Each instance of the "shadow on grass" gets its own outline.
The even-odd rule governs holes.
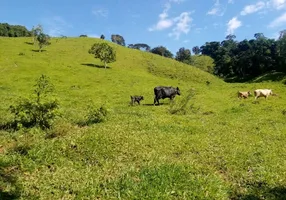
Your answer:
[[[10,200],[19,199],[21,193],[21,189],[18,183],[17,184],[17,179],[15,174],[12,173],[14,173],[18,170],[17,166],[10,166],[9,164],[5,163],[2,161],[0,161],[0,199],[3,200]],[[10,189],[9,191],[5,191],[4,187],[7,186],[8,184]]]
[[[266,73],[256,77],[247,76],[243,78],[241,77],[233,77],[225,78],[224,81],[230,83],[234,83],[236,82],[241,83],[245,82],[250,83],[258,83],[266,81],[269,81],[278,82],[286,78],[286,74],[282,72],[268,72]]]
[[[25,42],[25,44],[31,45],[35,45],[34,44],[33,42]]]
[[[259,200],[264,199],[281,200],[285,200],[286,198],[286,188],[285,186],[271,187],[267,186],[267,184],[265,183],[256,182],[248,185],[249,189],[250,192],[247,194],[240,194],[230,199],[237,200]]]
[[[91,63],[82,63],[81,65],[92,67],[101,68],[105,68],[105,66],[93,64]],[[108,67],[107,65],[106,69],[110,69],[109,65]]]
[[[154,104],[152,103],[144,103],[146,104],[142,104],[140,105],[147,106],[154,106]],[[170,103],[161,103],[158,105],[156,102],[155,106],[165,105],[168,105]]]
[[[34,49],[31,51],[36,52],[43,52],[47,50],[40,50],[42,51],[38,50],[34,50]]]
[[[267,81],[280,81],[284,79],[285,77],[286,79],[286,74],[281,72],[269,72],[254,79],[249,81],[251,83],[257,83]]]

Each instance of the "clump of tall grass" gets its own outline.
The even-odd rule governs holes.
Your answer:
[[[195,96],[195,92],[194,89],[189,89],[191,90],[187,91],[186,96],[184,96],[181,100],[177,101],[174,100],[170,102],[170,106],[169,111],[170,114],[179,114],[184,115],[188,113],[188,111],[193,110],[194,108],[193,104],[189,106],[188,106],[191,99]]]

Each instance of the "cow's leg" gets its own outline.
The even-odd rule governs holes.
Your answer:
[[[154,106],[156,102],[159,102],[155,96],[154,101]]]
[[[161,104],[159,102],[159,98],[156,98],[157,104],[157,105]]]

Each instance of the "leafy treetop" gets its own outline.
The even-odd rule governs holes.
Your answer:
[[[105,66],[105,70],[107,66],[107,63],[115,62],[116,60],[116,52],[111,46],[106,43],[96,43],[94,44],[93,44],[91,48],[90,48],[88,52],[89,54],[93,54],[95,58],[98,58],[102,61],[100,62],[104,62]]]

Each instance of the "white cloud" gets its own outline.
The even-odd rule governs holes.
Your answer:
[[[173,37],[174,35],[175,39],[179,39],[180,35],[183,33],[187,34],[190,30],[190,24],[192,20],[190,16],[191,13],[189,12],[183,12],[177,17],[172,17],[174,18],[169,17],[168,13],[171,8],[173,2],[174,3],[180,3],[184,1],[185,0],[168,0],[166,4],[165,3],[163,12],[159,14],[159,19],[157,23],[148,29],[150,31],[159,31],[167,29],[173,27],[172,31],[170,34],[169,32],[169,36]]]
[[[228,3],[233,4],[234,2],[234,0],[228,0]]]
[[[65,34],[66,30],[72,28],[73,28],[73,26],[65,21],[62,17],[58,16],[54,16],[50,18],[46,18],[42,20],[42,21],[44,32],[47,32],[47,34],[53,37],[60,36],[64,34]]]
[[[229,34],[233,34],[235,30],[241,26],[242,24],[243,23],[236,18],[238,17],[233,17],[227,24],[227,35]]]
[[[272,5],[274,8],[280,10],[278,9],[286,8],[286,0],[272,0],[268,3],[272,4]]]
[[[269,28],[273,28],[281,26],[286,25],[286,12],[271,22],[268,26]]]
[[[107,9],[103,8],[93,8],[92,10],[92,14],[97,15],[95,16],[108,17],[109,12],[108,11]]]
[[[173,25],[173,21],[172,19],[168,19],[168,12],[171,7],[171,6],[170,2],[169,2],[165,4],[165,7],[162,13],[160,14],[159,15],[159,20],[155,26],[153,26],[147,30],[152,31],[153,31],[166,29],[172,26]]]
[[[212,15],[223,16],[225,11],[225,10],[222,5],[223,4],[220,4],[219,0],[215,0],[215,4],[214,4],[212,9],[207,12],[207,15]]]
[[[174,18],[175,26],[172,31],[169,35],[169,36],[173,36],[176,38],[174,39],[179,39],[180,35],[183,33],[187,34],[190,30],[190,24],[192,20],[192,19],[189,12],[182,12],[179,17]]]
[[[265,8],[266,4],[264,2],[260,1],[255,4],[245,6],[243,10],[242,10],[240,14],[242,15],[246,15],[257,12],[258,11],[264,8]]]

